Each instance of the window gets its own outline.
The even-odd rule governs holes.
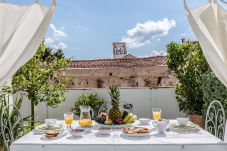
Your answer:
[[[103,86],[103,81],[99,79],[97,81],[97,88],[102,88]]]
[[[162,77],[158,77],[157,85],[160,85],[161,83]]]

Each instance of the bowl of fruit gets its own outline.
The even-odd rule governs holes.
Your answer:
[[[97,116],[95,120],[96,124],[99,124],[97,125],[102,126],[112,128],[117,128],[115,129],[121,128],[128,127],[132,125],[135,121],[137,118],[137,116],[132,113],[126,115],[126,112],[124,112],[125,114],[125,116],[120,118],[115,119],[111,119],[108,114],[104,113],[102,113],[98,116]]]
[[[118,87],[114,86],[109,88],[110,101],[102,107],[100,109],[101,113],[100,111],[98,115],[95,119],[96,123],[102,126],[107,126],[111,128],[123,128],[129,126],[131,126],[132,122],[133,124],[137,118],[137,116],[132,113],[131,112],[126,110],[125,105],[124,107],[125,103],[122,101],[120,101],[120,91]],[[132,108],[132,105],[131,106]],[[104,111],[106,112],[103,112]]]

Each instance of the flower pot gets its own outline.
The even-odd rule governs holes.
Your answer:
[[[0,151],[4,151],[2,146],[0,146]]]
[[[205,128],[205,121],[202,115],[192,114],[188,116],[190,117],[189,118],[191,122],[198,125],[202,128]]]

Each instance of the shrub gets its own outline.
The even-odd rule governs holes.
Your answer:
[[[93,93],[89,94],[86,95],[84,94],[80,96],[79,96],[75,103],[73,108],[73,112],[78,116],[80,116],[80,106],[85,105],[85,106],[89,106],[93,109],[94,113],[95,114],[90,116],[95,117],[99,114],[98,113],[100,108],[104,103],[104,100],[97,97],[97,94],[92,94]]]
[[[227,108],[227,100],[226,102],[227,96],[227,89],[220,81],[215,75],[213,72],[207,72],[202,75],[202,83],[203,99],[204,101],[203,108],[202,112],[205,117],[209,104],[213,101],[216,100],[220,101],[225,109]],[[227,109],[226,111],[225,110],[227,116]]]
[[[201,109],[202,109],[204,103],[203,98],[203,92],[201,87],[202,83],[201,82],[201,78],[202,74],[210,70],[210,69],[206,61],[201,48],[198,42],[192,42],[188,41],[182,44],[175,43],[173,42],[167,45],[167,64],[170,70],[174,71],[175,74],[177,79],[178,79],[178,83],[176,87],[176,98],[179,104],[179,109],[185,113],[188,114],[197,114],[201,115],[202,113]]]

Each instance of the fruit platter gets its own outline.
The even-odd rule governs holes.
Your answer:
[[[121,108],[120,94],[120,90],[118,89],[119,88],[114,86],[109,88],[109,94],[111,99],[108,105],[109,105],[108,107],[106,106],[104,107],[109,109],[105,112],[102,112],[102,108],[100,111],[101,111],[95,119],[96,124],[107,127],[112,128],[122,128],[130,126],[134,123],[137,118],[138,117],[134,114],[127,111],[123,108]]]
[[[96,117],[95,121],[99,126],[103,126],[112,128],[117,129],[131,126],[135,121],[137,118],[137,116],[132,113],[129,114],[124,117],[122,115],[122,118],[114,119],[109,118],[108,114],[104,113],[102,113],[97,117]],[[124,113],[126,113],[125,111]]]

